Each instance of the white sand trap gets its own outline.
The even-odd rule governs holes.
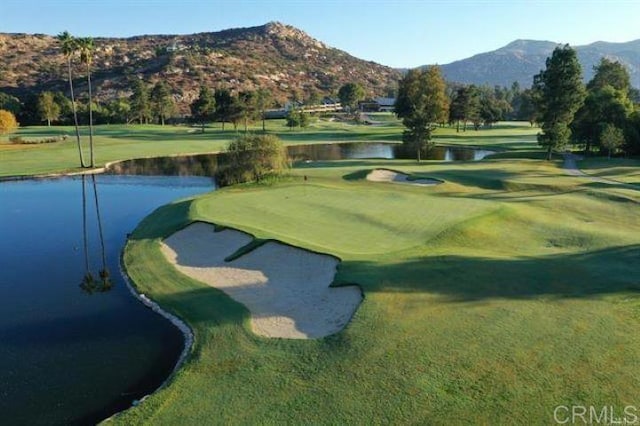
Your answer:
[[[421,179],[409,180],[407,175],[390,170],[384,169],[376,169],[369,173],[366,178],[367,180],[377,182],[386,182],[426,186],[434,186],[443,183],[442,181],[435,179],[427,179],[429,178]]]
[[[329,288],[335,274],[338,260],[330,256],[318,254],[275,242],[269,242],[231,262],[224,262],[225,258],[252,241],[252,237],[239,231],[229,230],[214,232],[213,225],[197,222],[170,236],[162,243],[162,250],[167,259],[181,272],[186,275],[223,291],[237,301],[245,305],[251,313],[251,324],[253,332],[261,336],[299,339],[324,337],[342,330],[349,321],[362,300],[361,290],[355,286]]]

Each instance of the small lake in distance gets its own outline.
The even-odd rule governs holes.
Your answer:
[[[226,165],[225,153],[218,154],[203,154],[183,156],[171,156],[128,160],[112,164],[109,168],[108,173],[118,174],[186,176],[214,176],[217,170]],[[292,145],[287,146],[287,150],[292,161],[330,161],[352,159],[416,159],[415,152],[408,152],[401,144],[376,142],[363,142],[361,143],[347,143]],[[434,146],[423,153],[422,159],[427,160],[452,161],[478,161],[494,153],[493,151],[461,147]]]

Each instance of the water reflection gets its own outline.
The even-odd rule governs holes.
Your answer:
[[[115,412],[126,408],[161,384],[172,370],[185,341],[177,329],[131,296],[119,272],[120,252],[130,231],[147,215],[160,206],[184,197],[209,191],[212,187],[210,178],[115,176],[95,176],[45,180],[30,180],[0,183],[0,326],[0,408],[0,424],[51,425],[94,424]],[[92,273],[97,290],[110,288],[98,297],[90,296],[77,286],[88,271]]]
[[[87,207],[86,184],[87,176],[82,174],[82,195],[83,235],[83,244],[85,271],[80,286],[82,290],[89,294],[106,292],[110,290],[113,285],[107,263],[104,236],[100,210],[98,193],[95,175],[90,176],[94,196],[95,208],[100,246],[102,266],[98,273],[99,281],[97,281],[90,269],[87,221]]]
[[[224,167],[228,167],[229,161],[224,153],[218,154],[203,154],[199,155],[163,157],[128,160],[112,164],[107,172],[114,174],[131,175],[197,176],[213,176]],[[351,159],[416,159],[416,153],[400,144],[378,143],[342,143],[326,144],[292,145],[287,147],[288,154],[293,162],[302,161],[329,161]],[[421,158],[427,160],[454,161],[479,161],[494,151],[454,147],[431,146],[422,152]]]

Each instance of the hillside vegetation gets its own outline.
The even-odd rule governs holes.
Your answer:
[[[386,94],[400,76],[399,72],[391,68],[356,58],[343,51],[328,46],[296,28],[276,22],[261,26],[187,35],[146,35],[127,38],[96,38],[92,77],[97,100],[110,100],[131,94],[131,79],[141,78],[152,83],[163,79],[169,84],[180,107],[186,112],[189,103],[196,98],[200,84],[239,90],[269,89],[281,103],[294,96],[305,98],[314,93],[322,95],[334,95],[342,84],[352,81],[359,81],[370,96]],[[53,36],[37,34],[0,34],[0,91],[22,96],[46,90],[67,91],[65,61]],[[76,85],[79,93],[85,92],[84,67],[77,62],[74,73],[77,77]]]

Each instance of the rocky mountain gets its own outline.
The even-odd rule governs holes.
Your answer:
[[[516,80],[522,87],[531,87],[533,76],[545,68],[545,60],[559,44],[549,41],[517,40],[495,51],[475,55],[469,58],[442,65],[443,74],[447,80],[470,84],[481,84],[509,86]],[[640,88],[640,39],[630,42],[620,43],[596,42],[588,45],[575,47],[582,66],[585,82],[593,77],[593,67],[598,64],[602,57],[621,62],[629,71],[633,85]]]
[[[92,78],[97,100],[107,100],[131,95],[131,79],[141,78],[150,83],[163,79],[172,87],[176,101],[183,111],[187,111],[189,103],[196,97],[201,83],[213,88],[225,87],[234,91],[267,88],[281,104],[293,96],[304,99],[313,96],[334,95],[342,84],[352,81],[360,82],[370,96],[384,96],[400,77],[399,71],[371,62],[358,59],[341,50],[329,47],[296,28],[275,21],[262,26],[188,35],[146,35],[127,38],[96,38]],[[45,90],[67,91],[66,62],[61,53],[55,37],[41,34],[0,34],[0,92],[21,96]],[[79,94],[86,91],[84,66],[76,59],[74,66],[75,83]]]

